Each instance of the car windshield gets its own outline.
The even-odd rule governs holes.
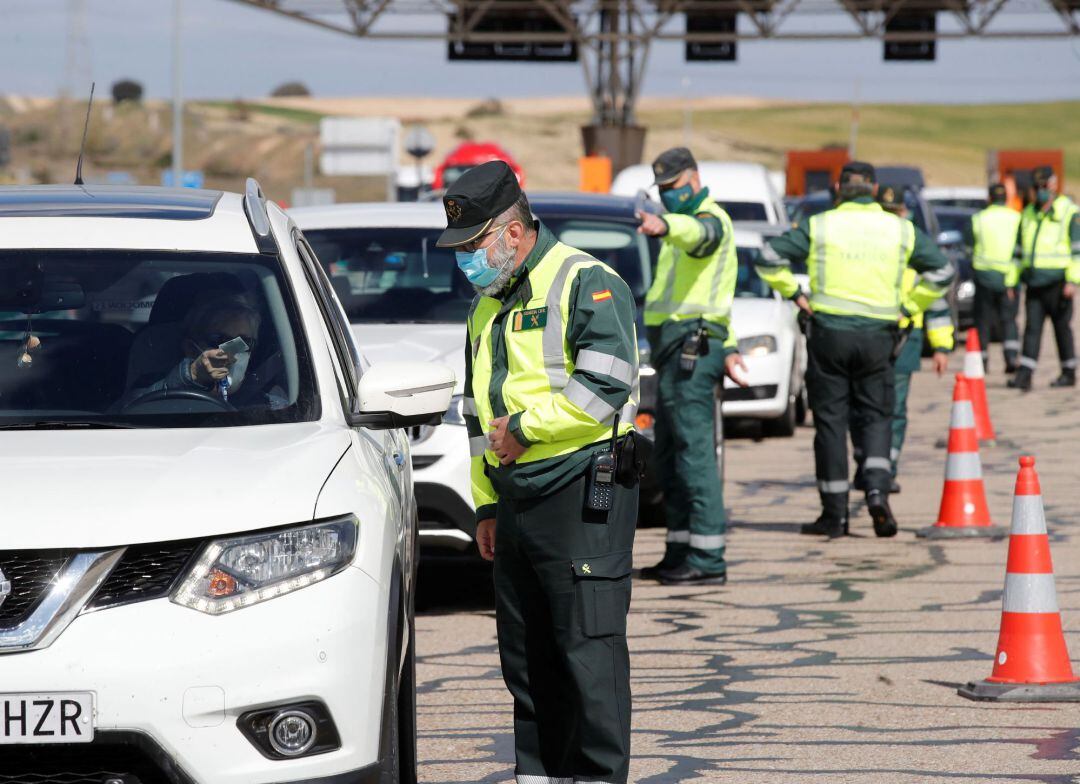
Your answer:
[[[748,247],[737,247],[738,268],[735,291],[735,296],[741,298],[768,298],[772,296],[772,292],[769,286],[758,276],[753,263],[757,255],[756,249]]]
[[[325,264],[336,292],[351,323],[464,323],[476,292],[457,267],[453,250],[435,247],[441,228],[391,228],[315,229],[305,231],[305,235],[321,262]],[[545,218],[545,225],[562,241],[596,257],[614,267],[628,283],[637,298],[644,295],[649,255],[648,240],[636,232],[635,225],[613,221]]]
[[[962,233],[971,221],[971,217],[974,211],[968,211],[956,209],[939,209],[935,210],[941,231],[953,231]]]
[[[254,255],[133,251],[17,251],[0,251],[0,428],[187,427],[246,425],[315,420],[319,412],[309,355],[298,325],[295,305],[283,281],[280,263],[272,257]]]
[[[727,212],[732,221],[768,221],[768,216],[764,204],[757,202],[753,202],[718,200],[718,204]]]

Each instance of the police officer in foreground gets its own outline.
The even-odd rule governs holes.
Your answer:
[[[1020,269],[1014,257],[1021,218],[1020,213],[1006,206],[1007,194],[1005,186],[999,182],[989,186],[987,207],[974,214],[965,226],[965,241],[972,253],[975,289],[974,304],[974,317],[982,351],[984,367],[988,367],[991,328],[996,323],[1001,324],[1005,371],[1008,375],[1017,371],[1020,347],[1016,319],[1018,308],[1018,288]]]
[[[908,421],[907,403],[913,374],[920,370],[924,336],[932,351],[932,365],[938,377],[942,376],[947,368],[949,355],[954,347],[954,326],[948,302],[944,297],[935,299],[925,312],[916,309],[907,296],[918,282],[918,274],[909,266],[904,269],[901,285],[901,299],[909,302],[910,317],[901,318],[899,324],[901,344],[894,359],[894,404],[891,422],[890,462],[891,466],[891,493],[899,493],[901,489],[897,480],[899,461],[905,440]],[[878,201],[884,210],[910,221],[910,211],[906,201],[904,187],[884,184],[879,184]],[[861,423],[857,417],[850,420],[854,456],[858,467],[852,485],[855,490],[865,491]]]
[[[887,499],[890,487],[890,422],[894,405],[894,359],[901,346],[900,320],[928,307],[948,290],[954,270],[932,240],[907,220],[887,212],[875,200],[877,189],[875,169],[869,163],[851,162],[843,166],[838,185],[838,206],[765,243],[757,264],[758,274],[784,296],[792,298],[809,317],[807,386],[816,429],[814,451],[822,514],[815,522],[804,525],[801,532],[837,538],[847,534],[849,491],[847,449],[849,417],[860,424],[867,504],[877,536],[893,537],[898,529]],[[807,262],[811,291],[809,297],[801,291],[790,269],[791,262]],[[922,275],[905,298],[901,296],[901,281],[908,266]]]
[[[737,368],[745,369],[729,324],[738,266],[731,219],[702,186],[695,159],[687,148],[673,148],[659,155],[652,167],[666,214],[640,213],[640,233],[661,238],[662,246],[655,277],[646,299],[644,318],[651,350],[650,362],[658,374],[658,403],[654,465],[663,492],[668,531],[665,555],[657,565],[643,569],[641,575],[669,585],[718,584],[726,583],[725,540],[726,523],[722,482],[716,466],[715,419],[725,372],[745,387]]]
[[[638,370],[634,299],[626,283],[605,264],[558,241],[544,225],[535,221],[513,171],[500,160],[468,169],[443,196],[448,225],[437,245],[455,249],[458,265],[478,292],[468,315],[464,412],[472,455],[471,479],[477,514],[477,541],[481,555],[494,563],[498,641],[504,680],[513,697],[517,781],[526,784],[546,782],[627,782],[630,748],[630,673],[626,631],[638,491],[624,448],[633,423]],[[613,433],[621,437],[618,465],[611,465]]]
[[[1040,167],[1033,172],[1028,204],[1021,214],[1018,247],[1025,286],[1025,324],[1022,355],[1015,376],[1008,382],[1008,386],[1026,391],[1030,390],[1040,351],[1044,320],[1049,317],[1052,323],[1060,361],[1061,373],[1051,387],[1075,387],[1077,362],[1071,325],[1074,295],[1080,282],[1080,219],[1076,205],[1066,196],[1057,194],[1058,181],[1051,167]]]

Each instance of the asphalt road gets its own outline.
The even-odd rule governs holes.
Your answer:
[[[798,525],[817,516],[810,427],[790,439],[729,441],[728,482],[730,582],[724,588],[675,589],[635,580],[630,622],[634,702],[632,781],[648,784],[683,782],[850,782],[892,784],[940,782],[1005,782],[1080,783],[1080,705],[971,703],[955,694],[959,684],[989,676],[998,632],[1007,541],[920,541],[914,531],[935,521],[940,498],[952,383],[925,370],[913,382],[909,438],[901,468],[902,494],[893,501],[902,531],[893,541],[876,539],[864,511],[852,512],[852,537],[831,543],[797,534]],[[420,779],[445,784],[512,781],[513,767],[511,702],[500,678],[489,580],[483,570],[424,570],[422,577],[427,609],[418,617]],[[1064,625],[1076,672],[1080,672],[1080,497],[1075,443],[1080,435],[1080,392],[1045,388],[1057,370],[1053,344],[1048,334],[1035,391],[1023,397],[1005,387],[997,345],[987,383],[999,445],[981,450],[992,521],[1008,527],[1018,455],[1032,453],[1041,477]],[[635,548],[635,566],[653,564],[663,549],[663,530],[640,530]]]

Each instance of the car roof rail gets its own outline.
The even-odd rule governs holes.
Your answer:
[[[262,253],[277,253],[277,247],[271,232],[271,224],[267,209],[266,199],[256,178],[248,177],[245,184],[245,193],[243,199],[244,209],[258,249]]]

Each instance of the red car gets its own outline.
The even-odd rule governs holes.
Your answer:
[[[520,185],[524,188],[525,182],[523,171],[505,149],[493,142],[464,142],[451,151],[434,172],[433,189],[437,191],[442,190],[450,185],[468,169],[480,164],[496,160],[505,161],[515,173]]]

